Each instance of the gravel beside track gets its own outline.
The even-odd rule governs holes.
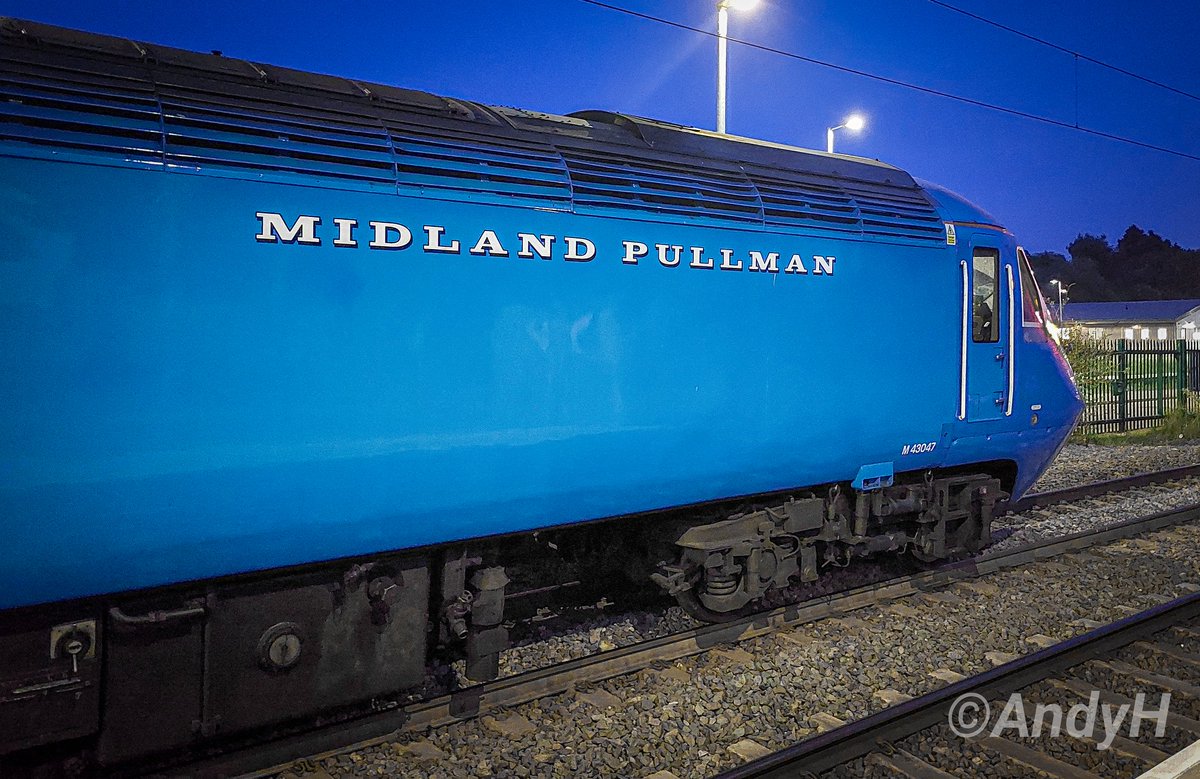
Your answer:
[[[1041,508],[1002,517],[993,523],[993,536],[1000,539],[988,547],[979,557],[984,558],[1030,544],[1119,523],[1126,520],[1200,502],[1200,478],[1193,477],[1176,481]]]
[[[1200,528],[1188,525],[1023,567],[881,607],[869,607],[843,619],[831,619],[740,643],[736,649],[714,651],[658,669],[615,678],[595,689],[548,697],[516,709],[324,760],[306,776],[587,776],[598,775],[645,776],[666,768],[681,777],[710,775],[741,760],[729,749],[745,739],[773,751],[817,731],[821,714],[848,721],[866,716],[905,695],[912,697],[942,686],[947,672],[972,675],[1011,655],[1029,653],[1046,637],[1062,640],[1087,631],[1091,621],[1107,622],[1200,588]]]
[[[1038,492],[1069,488],[1083,484],[1200,463],[1200,443],[1190,441],[1167,445],[1131,445],[1109,446],[1070,444],[1065,446],[1032,490]]]

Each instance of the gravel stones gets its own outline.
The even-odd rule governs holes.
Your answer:
[[[602,710],[617,707],[621,703],[620,699],[603,689],[596,689],[589,692],[583,693],[576,693],[579,700],[590,705],[595,709]]]
[[[394,745],[396,753],[402,757],[409,756],[417,760],[422,760],[439,761],[445,758],[446,754],[428,741],[422,739],[405,744],[400,744]]]
[[[510,738],[516,738],[533,733],[536,729],[533,724],[525,717],[518,713],[514,713],[502,716],[482,716],[482,722],[484,726],[502,736]]]
[[[1177,508],[1200,501],[1200,478],[1193,477],[1162,485],[1155,485],[1103,496],[1054,505],[1002,517],[993,522],[993,537],[1002,537],[986,549],[980,556],[984,558],[1024,546],[1076,533],[1113,525],[1134,518]]]
[[[1065,446],[1035,485],[1032,491],[1048,491],[1073,487],[1083,484],[1200,463],[1200,443],[1189,442],[1179,444],[1161,445],[1130,445],[1108,446],[1070,444]]]
[[[765,756],[771,754],[771,750],[750,739],[744,739],[732,745],[728,748],[730,752],[743,760],[748,762]]]

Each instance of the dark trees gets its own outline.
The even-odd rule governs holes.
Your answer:
[[[1105,236],[1081,235],[1067,247],[1069,257],[1053,252],[1044,252],[1030,256],[1035,271],[1048,298],[1056,297],[1057,291],[1050,283],[1050,279],[1057,279],[1070,286],[1069,299],[1075,302],[1200,298],[1200,250],[1185,249],[1155,234],[1131,225],[1113,247]]]

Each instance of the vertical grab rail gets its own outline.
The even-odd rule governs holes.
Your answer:
[[[1015,291],[1012,263],[1005,264],[1007,282],[1008,298],[1008,344],[1007,367],[1007,385],[1005,415],[1011,416],[1013,408],[1013,398],[1015,383]]]
[[[969,285],[967,261],[960,261],[962,281],[962,316],[960,362],[960,389],[958,415],[958,419],[963,421],[966,417],[967,395],[967,357],[969,322]]]

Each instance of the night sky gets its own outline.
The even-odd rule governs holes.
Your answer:
[[[0,0],[0,14],[298,68],[397,85],[465,99],[562,113],[594,107],[712,129],[714,121],[716,39],[570,0],[399,2],[203,2],[83,0]],[[839,133],[837,150],[880,159],[963,194],[999,218],[1029,249],[1061,251],[1079,233],[1105,234],[1115,240],[1131,222],[1188,247],[1200,247],[1200,162],[917,93],[732,43],[730,49],[729,132],[820,149],[826,129],[857,109],[868,116],[868,126],[860,136]],[[1160,89],[969,19],[926,0],[764,0],[752,13],[731,12],[730,36],[1200,156],[1200,100]],[[1118,0],[947,0],[961,8],[1200,96],[1200,8],[1194,0],[1134,4]],[[715,0],[608,0],[617,5],[715,31]]]

